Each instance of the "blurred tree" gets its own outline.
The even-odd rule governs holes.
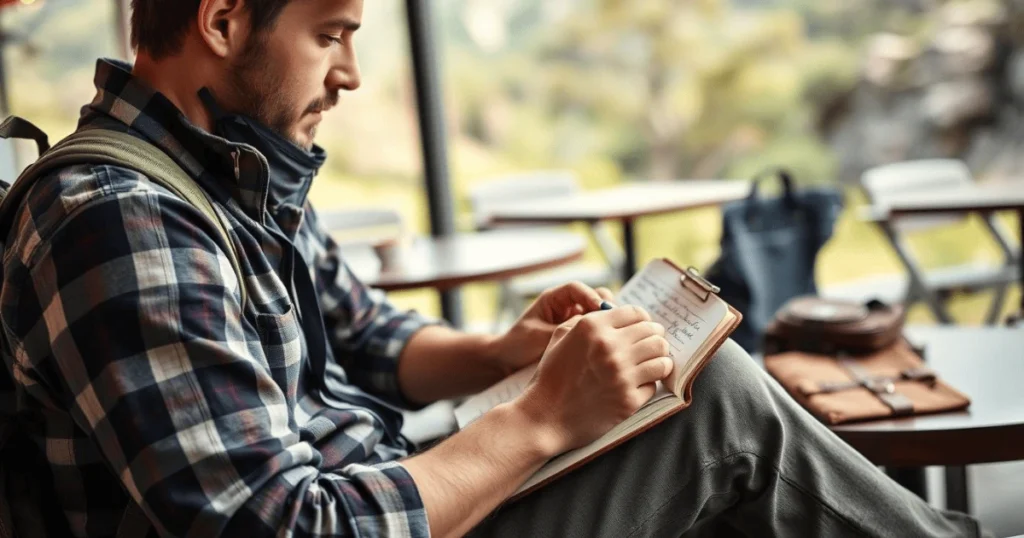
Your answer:
[[[457,121],[463,133],[516,156],[518,161],[579,162],[599,156],[610,157],[629,174],[652,178],[713,177],[742,172],[760,164],[787,164],[821,180],[830,178],[834,165],[827,149],[815,140],[813,122],[819,94],[835,87],[847,88],[855,81],[856,50],[836,46],[835,39],[808,40],[801,16],[792,10],[738,9],[725,0],[564,0],[572,4],[572,17],[549,14],[539,0],[505,3],[504,16],[515,32],[503,31],[505,46],[492,42],[474,49],[471,28],[449,50],[459,67],[450,67],[459,96]],[[451,8],[470,8],[473,0],[452,0]],[[793,159],[784,163],[763,162],[773,155]],[[775,147],[800,147],[800,151],[762,151]],[[464,17],[466,25],[476,19]]]

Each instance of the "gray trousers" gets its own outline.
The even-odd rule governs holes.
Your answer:
[[[500,506],[470,534],[474,536],[523,537],[731,537],[980,537],[979,523],[964,515],[935,509],[896,483],[801,408],[737,345],[729,340],[700,375],[694,387],[692,406],[573,472],[518,501]]]

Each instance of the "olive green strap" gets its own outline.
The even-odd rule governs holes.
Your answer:
[[[214,224],[227,248],[227,252],[236,275],[244,307],[247,297],[245,281],[236,248],[228,233],[229,226],[215,209],[204,191],[181,167],[159,148],[152,144],[129,134],[103,129],[92,129],[75,132],[57,144],[26,170],[14,184],[0,207],[0,214],[11,220],[17,208],[7,207],[11,204],[20,204],[20,200],[30,187],[34,180],[55,169],[78,164],[106,164],[127,168],[136,171],[169,190],[194,207]],[[8,229],[2,225],[8,223],[0,222],[0,229]]]

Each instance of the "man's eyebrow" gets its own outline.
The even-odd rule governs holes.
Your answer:
[[[327,21],[322,25],[324,29],[333,30],[344,30],[353,32],[359,29],[361,25],[359,22],[347,17],[339,17]]]

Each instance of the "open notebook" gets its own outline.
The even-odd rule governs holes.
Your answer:
[[[653,319],[666,327],[666,338],[671,346],[671,358],[676,362],[672,373],[663,383],[659,382],[656,392],[650,401],[632,416],[589,445],[565,453],[551,460],[516,491],[514,497],[522,496],[581,465],[687,407],[692,401],[692,384],[697,375],[740,322],[742,315],[716,295],[717,289],[705,280],[693,268],[683,271],[669,260],[662,259],[651,262],[624,285],[615,300],[617,305],[630,304],[641,306],[649,312]],[[519,371],[463,402],[455,411],[460,430],[495,406],[512,400],[522,393],[536,370],[535,365]]]

